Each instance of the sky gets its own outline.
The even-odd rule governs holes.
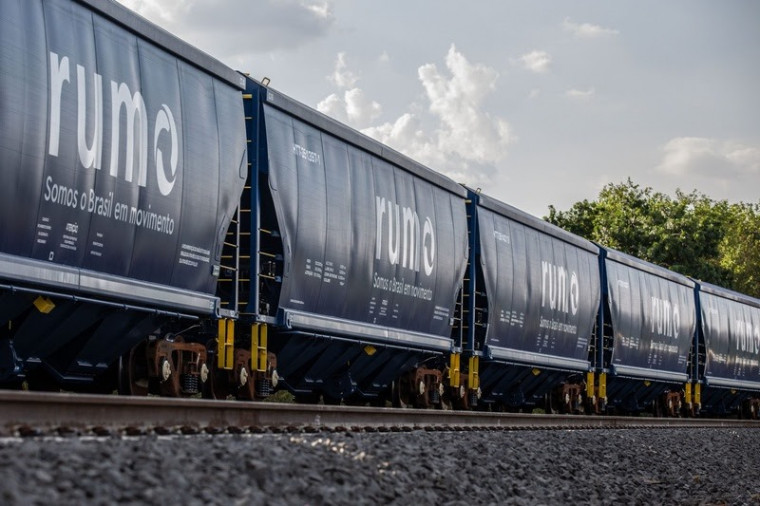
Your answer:
[[[676,189],[699,192],[717,200],[760,203],[760,4],[754,0],[585,1],[573,0],[521,1],[383,0],[118,0],[150,20],[229,65],[258,79],[269,77],[271,87],[349,125],[441,173],[539,217],[547,215],[549,204],[561,211],[584,199],[594,200],[607,183],[633,182],[673,196]]]

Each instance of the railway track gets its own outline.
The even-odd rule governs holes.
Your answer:
[[[553,429],[719,427],[760,427],[760,422],[751,420],[687,418],[615,417],[596,417],[572,415],[543,415],[337,406],[216,401],[197,399],[171,399],[156,397],[139,398],[102,395],[75,395],[71,394],[4,391],[0,393],[0,436],[13,436],[141,434],[185,434],[208,433],[354,431],[382,432],[424,430],[492,430]]]

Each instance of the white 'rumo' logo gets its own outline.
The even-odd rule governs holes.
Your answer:
[[[541,304],[544,308],[548,302],[549,306],[552,311],[557,310],[566,314],[571,313],[575,316],[578,312],[580,295],[579,281],[575,271],[570,272],[570,278],[568,284],[568,270],[563,266],[558,266],[546,261],[542,261],[542,287]]]
[[[145,187],[147,182],[149,146],[148,141],[148,120],[145,102],[140,91],[132,92],[126,84],[111,81],[111,134],[109,176],[118,177],[119,165],[120,120],[123,109],[126,121],[125,146],[125,167],[124,178],[128,183],[136,179],[139,186]],[[95,72],[92,76],[94,101],[94,122],[91,139],[86,138],[87,127],[86,123],[88,103],[85,69],[82,65],[76,65],[77,112],[77,147],[79,159],[84,168],[101,169],[103,148],[103,77]],[[156,168],[156,182],[162,195],[169,195],[176,181],[179,148],[178,131],[172,112],[165,103],[155,115],[153,138],[153,156]],[[61,58],[54,52],[50,52],[50,100],[51,108],[49,128],[49,155],[58,157],[61,127],[61,107],[64,84],[71,81],[69,58],[65,56]],[[167,171],[164,166],[164,153],[157,143],[162,132],[168,132],[171,140],[170,166]]]
[[[376,196],[376,259],[380,260],[383,255],[383,237],[387,238],[387,253],[389,262],[393,265],[400,265],[415,272],[420,272],[420,260],[426,276],[430,276],[434,270],[435,250],[435,240],[433,223],[428,216],[422,225],[416,211],[409,207],[403,207],[383,197]]]

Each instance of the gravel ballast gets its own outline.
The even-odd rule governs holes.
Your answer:
[[[254,504],[258,505],[379,504],[705,504],[760,504],[760,429],[631,429],[619,430],[480,432],[346,433],[140,437],[0,439],[0,504]]]

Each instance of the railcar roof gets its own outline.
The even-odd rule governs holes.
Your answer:
[[[401,168],[415,176],[425,180],[463,198],[467,195],[463,187],[451,179],[373,139],[352,128],[317,111],[271,88],[267,88],[266,103],[290,115],[363,150],[375,156]],[[258,82],[249,78],[253,82],[260,86]]]
[[[199,49],[183,41],[174,35],[147,20],[133,11],[112,0],[74,0],[141,37],[155,44],[164,50],[182,59],[204,71],[242,90],[246,85],[240,74]]]
[[[610,248],[600,246],[601,249],[606,252],[606,257],[611,260],[616,262],[633,268],[668,280],[691,288],[695,287],[695,282],[688,277],[663,267]]]
[[[548,235],[598,255],[599,249],[594,243],[534,216],[517,208],[474,190],[468,188],[470,192],[478,196],[478,205],[483,207],[502,216],[506,217]]]
[[[708,283],[697,280],[695,281],[699,287],[700,291],[714,295],[758,308],[760,308],[760,300],[732,290]]]

